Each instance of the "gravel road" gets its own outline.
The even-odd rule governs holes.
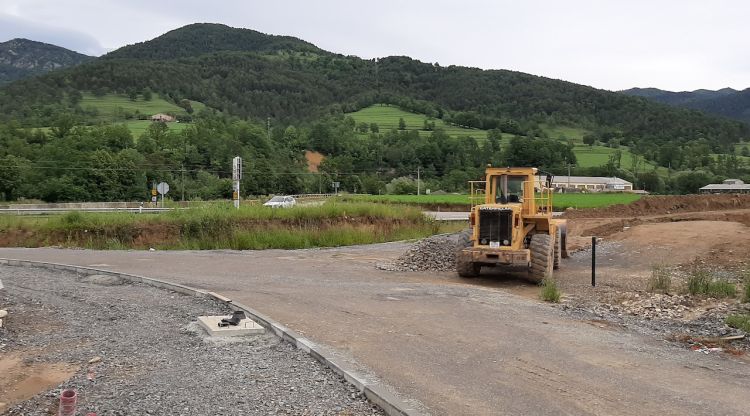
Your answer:
[[[5,329],[0,329],[0,369],[4,357],[20,356],[24,368],[67,368],[73,377],[20,403],[7,403],[7,415],[48,415],[55,412],[60,388],[76,388],[79,395],[79,413],[94,412],[98,415],[229,415],[262,414],[305,415],[362,415],[383,414],[342,379],[304,353],[270,335],[245,337],[230,341],[209,340],[193,321],[200,315],[218,315],[230,312],[225,306],[210,300],[192,297],[139,284],[132,284],[105,276],[80,276],[67,272],[54,272],[42,269],[0,266],[0,277],[6,288],[0,292],[0,305],[10,312]],[[0,375],[0,401],[7,401],[19,384],[7,384],[12,371]],[[94,357],[101,357],[100,363],[88,364]]]

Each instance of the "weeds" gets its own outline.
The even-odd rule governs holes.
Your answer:
[[[652,271],[651,276],[648,283],[648,290],[653,292],[660,291],[665,293],[669,292],[671,285],[671,273],[669,269],[665,266],[661,265],[652,265]]]
[[[750,271],[746,271],[744,274],[743,282],[744,286],[743,302],[748,303],[750,303]]]
[[[103,249],[120,249],[153,247],[173,249],[261,249],[271,248],[288,249],[364,244],[425,237],[436,233],[454,231],[455,225],[441,223],[425,218],[417,207],[363,203],[345,203],[332,201],[319,206],[300,206],[287,209],[276,209],[260,206],[243,206],[236,210],[228,204],[209,203],[188,209],[176,210],[160,214],[70,212],[66,214],[37,219],[0,220],[0,231],[22,230],[10,244],[30,246],[48,244]]]
[[[737,289],[735,285],[724,279],[713,279],[709,271],[702,269],[695,269],[688,278],[688,292],[693,295],[705,295],[718,298],[734,297],[736,295]]]
[[[555,280],[546,278],[541,282],[541,293],[540,295],[541,299],[547,302],[559,303],[561,295],[561,293],[558,288]]]
[[[739,329],[747,333],[750,333],[750,315],[746,314],[734,314],[728,316],[725,321],[727,325],[734,328]]]

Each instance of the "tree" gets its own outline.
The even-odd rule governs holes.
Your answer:
[[[365,122],[360,122],[357,126],[357,131],[360,133],[367,133],[367,132],[369,129],[369,125]]]
[[[152,92],[150,88],[149,87],[145,87],[142,91],[142,94],[145,101],[151,101],[152,99]]]
[[[129,89],[128,92],[128,96],[131,101],[136,101],[138,96],[138,94],[137,90],[133,89]]]
[[[587,145],[592,146],[596,143],[596,138],[594,135],[590,134],[587,134],[583,136],[583,143]]]
[[[405,130],[406,128],[406,123],[403,117],[402,116],[399,120],[398,129],[401,130]]]
[[[370,124],[370,131],[373,133],[378,133],[379,131],[379,127],[377,123],[373,122],[371,123]]]
[[[747,147],[749,146],[743,146],[740,153],[742,157],[743,156],[746,157],[750,157],[750,149]]]

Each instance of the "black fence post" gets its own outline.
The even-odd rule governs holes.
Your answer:
[[[591,253],[592,258],[591,279],[592,288],[596,286],[596,249],[597,237],[593,236],[592,239],[592,249]]]

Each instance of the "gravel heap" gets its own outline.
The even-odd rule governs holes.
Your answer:
[[[455,259],[462,233],[455,233],[453,234],[444,234],[436,235],[420,240],[415,243],[403,254],[394,261],[389,263],[379,263],[375,265],[380,269],[391,271],[456,271],[456,263]]]
[[[78,415],[94,412],[98,415],[232,415],[260,414],[308,415],[382,415],[382,411],[370,403],[348,383],[305,353],[269,334],[225,340],[207,338],[194,321],[198,315],[218,315],[230,313],[226,306],[212,300],[199,298],[107,277],[81,277],[69,272],[0,266],[0,277],[7,288],[0,293],[0,302],[10,313],[5,329],[0,329],[0,354],[22,354],[25,364],[71,363],[77,370],[73,377],[51,390],[43,392],[21,403],[11,404],[6,414],[31,416],[55,414],[61,388],[75,388],[78,393]]]

